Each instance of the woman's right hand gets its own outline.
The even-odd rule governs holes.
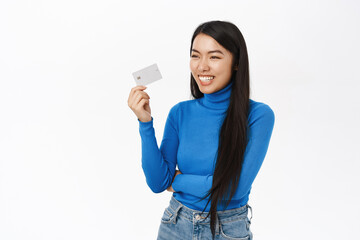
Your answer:
[[[141,86],[136,86],[131,89],[128,100],[128,105],[135,114],[140,121],[142,122],[146,122],[151,121],[151,111],[149,101],[150,98],[148,94],[143,91],[148,87],[144,86],[140,85]]]

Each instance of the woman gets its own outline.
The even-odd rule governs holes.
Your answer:
[[[142,145],[142,166],[148,185],[155,194],[167,190],[173,193],[169,205],[164,211],[158,233],[158,239],[254,239],[250,228],[251,220],[247,216],[250,206],[248,202],[252,184],[261,166],[266,154],[274,125],[274,112],[267,104],[255,101],[249,98],[250,91],[248,57],[245,41],[239,29],[233,23],[222,21],[210,21],[199,25],[193,35],[190,48],[191,92],[194,99],[179,102],[171,108],[168,115],[160,148],[157,146],[149,102],[150,96],[144,91],[147,87],[137,86],[130,91],[128,104],[138,118]]]

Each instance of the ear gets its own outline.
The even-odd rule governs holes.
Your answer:
[[[240,70],[239,69],[238,64],[239,66],[238,61],[234,66],[234,71]]]

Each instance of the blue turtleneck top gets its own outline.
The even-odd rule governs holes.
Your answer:
[[[153,126],[153,116],[149,122],[141,122],[138,118],[142,150],[142,166],[148,185],[153,192],[157,193],[164,192],[171,184],[174,190],[173,197],[189,208],[202,211],[206,204],[208,199],[200,200],[212,186],[212,181],[217,154],[220,129],[228,107],[233,83],[231,82],[222,89],[210,94],[206,94],[201,98],[183,101],[179,102],[170,109],[165,125],[162,142],[159,150]],[[250,105],[248,119],[248,143],[246,148],[238,187],[235,194],[226,209],[230,209],[242,207],[248,202],[252,184],[260,169],[265,157],[273,130],[275,115],[271,108],[267,104],[250,100]],[[176,166],[182,173],[173,178],[175,174]],[[225,210],[223,205],[218,204],[218,211]],[[210,211],[210,203],[204,211]]]

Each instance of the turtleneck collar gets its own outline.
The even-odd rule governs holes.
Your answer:
[[[222,89],[210,94],[205,94],[204,92],[204,95],[200,100],[202,104],[203,105],[208,108],[218,110],[225,110],[228,108],[230,101],[230,97],[232,89],[233,81],[229,81],[231,82]]]

